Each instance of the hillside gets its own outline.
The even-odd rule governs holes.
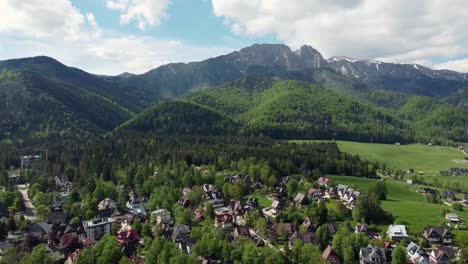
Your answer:
[[[193,136],[222,135],[236,134],[239,126],[230,119],[222,114],[204,106],[184,101],[175,101],[173,102],[156,104],[137,115],[116,129],[115,134],[120,135],[142,132],[146,134],[163,135],[189,135]]]
[[[34,86],[24,78],[21,74],[12,72],[2,72],[0,76],[0,113],[0,143],[9,143],[17,141],[26,141],[30,143],[59,142],[81,142],[90,140],[103,132],[102,128],[96,124],[85,118],[85,116],[75,112],[64,103],[60,101],[41,89]]]
[[[384,141],[406,138],[401,128],[405,125],[387,113],[367,104],[360,103],[318,86],[296,81],[275,81],[256,76],[252,76],[217,89],[206,89],[188,97],[188,100],[211,107],[225,113],[245,126],[247,131],[277,138],[314,138],[318,139],[341,138],[360,141]]]
[[[336,89],[328,89],[304,82],[271,80],[257,75],[253,75],[239,81],[217,88],[202,90],[188,97],[188,100],[211,107],[225,113],[244,125],[248,131],[277,138],[328,139],[336,138],[356,141],[393,143],[398,141],[405,142],[422,141],[420,142],[446,143],[447,139],[455,141],[468,141],[468,137],[464,130],[468,115],[463,110],[428,97],[410,96],[393,92],[372,90],[349,90],[349,96],[345,96]],[[359,95],[364,96],[357,99],[353,99]]]
[[[77,69],[68,67],[50,58],[44,57],[36,57],[32,58],[20,59],[0,62],[0,72],[15,72],[21,75],[21,79],[30,86],[45,93],[49,96],[60,102],[73,112],[85,119],[90,121],[99,127],[105,130],[111,130],[126,120],[133,115],[133,110],[137,110],[140,108],[130,103],[132,98],[126,96],[119,87],[108,85],[99,78]],[[42,109],[35,109],[36,112]]]

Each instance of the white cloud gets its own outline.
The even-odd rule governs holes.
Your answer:
[[[62,38],[68,38],[72,39],[76,37],[85,23],[85,17],[68,1],[61,0],[45,2],[41,0],[2,0],[0,3],[0,32],[17,33],[22,33],[36,37],[55,36],[62,36]]]
[[[68,65],[78,67],[93,73],[102,74],[118,74],[126,71],[136,73],[142,73],[161,65],[172,62],[186,62],[223,54],[233,50],[223,47],[199,47],[172,40],[161,40],[148,36],[142,36],[124,35],[117,32],[106,31],[99,26],[94,15],[90,13],[83,14],[67,0],[59,0],[51,1],[50,5],[44,5],[42,0],[0,1],[0,60],[14,58],[43,55],[52,57]]]
[[[136,21],[139,29],[143,30],[149,26],[158,26],[161,22],[161,20],[167,17],[166,10],[170,4],[171,0],[107,0],[106,4],[109,9],[116,10],[120,11],[120,22],[123,24],[127,24],[133,21]]]
[[[411,1],[403,0],[332,0],[326,1],[308,0],[212,0],[214,15],[224,17],[234,33],[251,36],[258,36],[266,34],[273,34],[280,40],[293,47],[297,47],[303,44],[310,44],[322,52],[325,56],[344,55],[361,58],[378,59],[396,62],[413,62],[430,61],[434,58],[447,59],[459,56],[468,50],[468,7],[465,0],[415,0]]]
[[[464,58],[466,59],[452,60],[447,62],[436,64],[435,63],[434,68],[439,69],[449,69],[465,73],[468,73],[468,58]]]

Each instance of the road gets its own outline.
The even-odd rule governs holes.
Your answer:
[[[26,185],[16,185],[16,189],[21,193],[22,197],[25,207],[24,215],[25,219],[31,220],[35,220],[36,219],[35,212],[35,208],[28,196],[28,192],[27,194],[28,189]]]

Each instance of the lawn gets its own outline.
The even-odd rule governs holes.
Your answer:
[[[439,146],[429,146],[420,144],[402,145],[399,146],[390,144],[365,143],[345,141],[335,141],[341,151],[353,154],[357,154],[364,159],[384,162],[389,166],[393,168],[399,168],[405,170],[411,168],[418,172],[422,171],[426,175],[435,175],[439,170],[446,169],[453,167],[459,167],[468,168],[468,163],[463,161],[464,157],[463,153],[455,148]],[[315,141],[308,141],[294,140],[290,142],[302,143]],[[451,177],[457,179],[464,178],[468,183],[468,177]]]
[[[432,225],[438,225],[445,219],[441,214],[442,209],[450,207],[440,204],[435,204],[427,202],[424,196],[412,190],[419,187],[412,185],[408,185],[402,182],[392,181],[387,181],[387,187],[388,191],[387,200],[382,202],[382,207],[387,211],[392,213],[396,221],[403,223],[407,226],[409,232],[414,234],[422,232],[425,226]],[[366,190],[368,188],[378,180],[346,176],[330,176],[331,179],[337,183],[342,184],[362,190]],[[457,213],[461,219],[468,221],[468,211],[457,211]]]
[[[244,200],[246,200],[251,197],[253,197],[257,198],[259,205],[262,208],[266,208],[271,206],[272,205],[272,201],[264,196],[265,195],[256,194],[252,194],[254,195],[248,195],[244,197]]]

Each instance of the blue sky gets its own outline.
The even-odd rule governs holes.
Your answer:
[[[150,35],[162,39],[170,40],[177,39],[192,45],[228,45],[234,47],[240,48],[251,45],[254,43],[281,43],[271,34],[267,34],[260,36],[244,36],[233,34],[229,26],[223,23],[223,17],[216,17],[213,12],[211,1],[203,0],[173,0],[167,9],[168,17],[164,19],[159,26],[143,30],[138,29],[135,22],[124,24],[119,24],[119,13],[106,8],[106,4],[104,1],[88,0],[72,0],[73,4],[83,12],[90,12],[94,13],[97,23],[105,28],[118,30],[123,33],[141,35]]]
[[[325,58],[337,55],[399,63],[415,63],[434,68],[468,72],[468,7],[465,0],[416,0],[409,2],[405,0],[287,0],[66,0],[54,0],[45,5],[43,0],[1,0],[0,5],[0,60],[41,55],[51,56],[68,65],[78,67],[90,72],[102,74],[118,74],[124,71],[142,73],[166,63],[196,61],[228,53],[256,43],[284,43],[295,49],[304,44],[310,45],[320,51]]]

